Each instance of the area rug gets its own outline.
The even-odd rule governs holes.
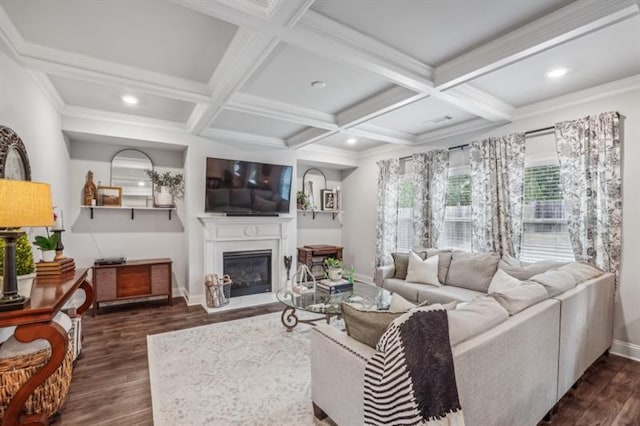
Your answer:
[[[286,332],[280,321],[280,313],[275,313],[149,336],[147,338],[149,368],[154,424],[158,426],[171,425],[328,425],[332,422],[317,422],[313,415],[310,392],[309,326],[301,324],[290,333]]]

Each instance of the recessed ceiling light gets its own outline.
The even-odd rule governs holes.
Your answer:
[[[558,68],[550,70],[545,75],[549,78],[558,78],[563,76],[568,72],[568,68]]]
[[[346,140],[347,144],[352,145],[354,145],[357,141],[357,139],[352,137]]]
[[[429,119],[424,122],[424,124],[438,124],[443,122],[448,121],[453,119],[453,116],[449,115],[444,115],[446,116],[437,117]]]
[[[139,101],[137,97],[130,95],[123,95],[121,98],[123,102],[129,105],[134,105],[138,104]]]
[[[327,84],[325,82],[321,81],[313,81],[311,84],[312,87],[315,88],[325,88]]]

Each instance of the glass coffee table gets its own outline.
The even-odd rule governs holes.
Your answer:
[[[299,323],[313,324],[318,321],[325,320],[329,323],[332,316],[341,317],[341,302],[348,302],[362,309],[369,310],[383,310],[388,309],[391,299],[391,293],[385,289],[364,283],[354,282],[353,290],[332,294],[319,290],[310,290],[305,293],[299,294],[290,290],[281,289],[276,294],[279,301],[285,305],[281,318],[282,323],[289,332]],[[296,310],[320,314],[320,317],[309,319],[300,319],[296,314]]]

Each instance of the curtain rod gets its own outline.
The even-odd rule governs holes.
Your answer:
[[[547,126],[549,127],[540,128],[524,132],[525,137],[526,136],[537,133],[542,132],[553,130],[555,129],[555,126]]]

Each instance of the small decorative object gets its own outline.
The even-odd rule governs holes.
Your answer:
[[[327,210],[331,211],[336,210],[336,190],[328,190],[324,189],[326,190],[321,190],[321,210]]]
[[[55,260],[59,260],[64,258],[63,249],[64,251],[64,246],[62,242],[62,232],[64,232],[63,214],[62,209],[54,206],[53,212],[54,218],[54,225],[52,229],[52,232],[57,235],[57,244],[55,248],[56,255],[55,256]],[[96,200],[92,200],[93,203]]]
[[[292,257],[291,255],[289,256],[284,256],[284,263],[286,271],[286,280],[288,281],[290,278],[290,271],[292,264]]]
[[[98,186],[97,190],[98,204],[102,206],[119,207],[122,205],[122,187]]]
[[[309,210],[310,208],[310,202],[308,197],[304,191],[298,191],[296,195],[297,205],[297,209],[300,210]]]
[[[92,200],[96,200],[97,192],[97,188],[93,181],[93,172],[88,170],[86,182],[84,186],[84,192],[83,205],[90,206],[95,205]]]
[[[205,288],[207,307],[213,308],[217,308],[228,304],[230,300],[230,289],[232,281],[229,275],[225,274],[221,276],[217,274],[208,274],[205,279]]]
[[[58,240],[58,233],[53,233],[55,234],[44,236],[36,236],[35,238],[34,245],[38,247],[42,252],[42,260],[45,262],[51,262],[55,260],[56,254],[55,250],[57,246]]]
[[[333,281],[338,281],[342,279],[343,269],[343,264],[341,260],[329,257],[324,260],[325,266],[327,270],[328,277]]]
[[[299,294],[303,294],[313,292],[315,292],[316,285],[316,281],[312,274],[307,265],[302,264],[294,274],[292,278],[292,292]],[[307,281],[308,277],[311,277],[312,281],[311,282]]]
[[[167,172],[161,174],[154,170],[145,170],[151,180],[154,187],[156,207],[174,207],[174,201],[182,199],[184,195],[184,175],[179,173],[173,174],[167,171]]]

